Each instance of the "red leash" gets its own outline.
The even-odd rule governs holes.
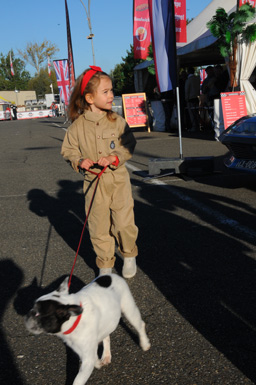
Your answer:
[[[76,254],[75,258],[71,271],[68,284],[68,289],[70,286],[73,273],[77,258],[81,244],[85,228],[89,215],[92,205],[96,191],[99,181],[100,178],[105,171],[108,166],[106,166],[98,173],[88,169],[89,172],[97,176],[97,180],[95,186],[90,204],[88,210],[85,220],[81,235]]]

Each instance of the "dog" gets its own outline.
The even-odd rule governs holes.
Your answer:
[[[76,352],[79,357],[81,362],[80,369],[72,385],[85,385],[95,367],[99,369],[103,366],[111,363],[110,334],[117,328],[122,313],[138,333],[140,345],[143,350],[147,351],[151,346],[145,330],[145,324],[142,319],[141,315],[128,286],[125,280],[116,274],[109,274],[100,276],[75,294],[69,294],[68,284],[69,276],[65,279],[58,289],[37,299],[33,307],[25,318],[25,324],[28,331],[36,335],[42,333],[55,334],[59,337],[72,349]],[[103,352],[101,358],[98,357],[98,344],[103,342]]]

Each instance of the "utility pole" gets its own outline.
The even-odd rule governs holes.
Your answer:
[[[88,11],[85,5],[82,0],[80,0],[82,4],[85,9],[87,18],[88,25],[90,33],[88,37],[87,35],[87,39],[91,40],[92,50],[93,59],[93,63],[94,67],[96,65],[95,60],[94,50],[93,41],[94,34],[92,33],[92,29],[90,15],[90,0],[88,0]]]

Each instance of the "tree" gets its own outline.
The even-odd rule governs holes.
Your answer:
[[[19,54],[24,60],[26,62],[33,66],[36,70],[36,74],[39,74],[42,65],[48,58],[48,56],[51,57],[59,50],[56,46],[47,40],[44,40],[41,44],[35,43],[30,43],[32,42],[27,43],[26,49],[24,51],[18,50]]]
[[[25,63],[21,59],[17,58],[16,59],[12,49],[5,57],[1,52],[0,57],[0,90],[14,90],[15,88],[19,90],[28,90],[28,83],[30,79],[30,75],[29,72],[25,71]],[[14,77],[11,73],[10,58],[10,54],[11,54],[14,72]]]
[[[149,46],[148,53],[148,55],[146,59],[148,61],[152,61],[153,59],[153,63],[147,67],[148,71],[151,75],[156,75],[155,69],[154,58],[153,49],[152,42]]]
[[[58,88],[55,74],[51,73],[51,77],[49,77],[48,71],[48,67],[40,69],[40,70],[39,74],[34,77],[30,80],[28,85],[30,89],[35,91],[38,99],[45,96],[45,94],[52,93],[50,86],[51,82],[53,85],[54,93],[58,93]]]
[[[235,12],[232,12],[229,16],[223,8],[218,8],[215,15],[207,24],[207,26],[210,30],[213,36],[218,38],[218,44],[221,54],[224,58],[228,58],[228,64],[230,72],[230,81],[231,87],[237,87],[235,76],[236,75],[237,63],[236,56],[238,43],[244,41],[247,43],[255,42],[256,38],[256,24],[245,24],[254,18],[256,11],[254,7],[246,3]]]
[[[117,95],[120,95],[124,93],[131,93],[135,92],[134,83],[134,67],[138,64],[142,62],[144,60],[138,59],[134,59],[134,50],[132,45],[130,45],[130,51],[127,50],[127,55],[124,59],[122,56],[123,63],[116,65],[114,69],[111,73],[111,77],[113,78],[114,90]]]

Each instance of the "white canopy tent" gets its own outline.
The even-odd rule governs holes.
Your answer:
[[[12,103],[10,102],[9,101],[5,99],[0,97],[0,103],[1,105],[4,104],[10,105]]]
[[[9,119],[11,118],[11,114],[10,110],[6,110],[8,109],[9,106],[10,108],[11,103],[5,99],[0,97],[0,120],[4,120]]]
[[[215,64],[219,61],[225,63],[219,52],[216,43],[217,39],[211,34],[206,25],[215,14],[218,8],[224,8],[227,13],[230,13],[236,10],[237,0],[212,0],[208,6],[204,8],[202,12],[187,25],[187,43],[177,43],[177,55],[182,66],[187,65],[202,65]],[[200,64],[196,64],[199,60]]]
[[[256,66],[256,42],[249,44],[242,43],[238,45],[237,63],[238,61],[236,77],[240,80],[240,87],[241,91],[245,91],[246,105],[248,114],[255,113],[256,111],[256,91],[253,86],[249,80]]]

